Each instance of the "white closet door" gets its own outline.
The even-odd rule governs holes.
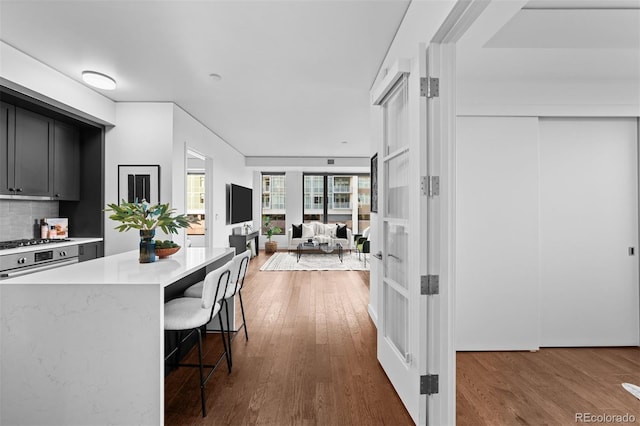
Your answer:
[[[456,349],[460,351],[479,350],[538,350],[538,317],[539,249],[538,232],[539,178],[537,118],[527,117],[458,117],[456,135],[456,206]]]
[[[611,346],[639,344],[638,218],[638,184],[637,163],[638,127],[636,119],[598,118],[552,118],[540,120],[540,207],[541,277],[540,296],[541,346]],[[635,256],[630,256],[629,247],[635,247]]]

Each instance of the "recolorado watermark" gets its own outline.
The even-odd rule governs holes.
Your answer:
[[[584,412],[582,413],[575,413],[575,423],[609,423],[613,424],[634,423],[636,419],[635,415],[627,413],[625,414],[597,414]]]

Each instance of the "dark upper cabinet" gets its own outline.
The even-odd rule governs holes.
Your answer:
[[[54,127],[54,153],[53,165],[54,169],[53,190],[53,196],[55,199],[72,201],[80,199],[80,137],[78,128],[56,121]]]
[[[0,190],[0,194],[10,195],[14,194],[14,161],[15,121],[15,107],[0,101]]]
[[[80,131],[77,127],[16,106],[0,102],[0,195],[14,195],[30,197],[45,197],[65,201],[76,201],[80,199]]]
[[[15,173],[14,190],[16,195],[40,196],[52,196],[53,184],[53,119],[16,107],[15,112]]]

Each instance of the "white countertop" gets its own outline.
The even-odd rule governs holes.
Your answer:
[[[15,284],[142,284],[166,286],[219,259],[230,253],[235,253],[233,248],[223,248],[183,247],[176,253],[169,257],[162,259],[156,258],[156,262],[143,264],[138,262],[139,251],[135,250],[49,270],[0,281],[0,286]]]
[[[98,242],[103,241],[103,238],[69,238],[69,241],[57,242],[56,243],[40,244],[15,248],[2,250],[0,253],[1,255],[5,255],[17,253],[25,253],[33,251],[40,251],[50,249],[53,247],[62,247],[67,246],[78,245],[87,243]]]

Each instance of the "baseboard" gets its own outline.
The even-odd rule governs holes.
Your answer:
[[[377,329],[377,314],[374,310],[371,304],[368,304],[368,305],[367,309],[371,319],[376,327]]]

